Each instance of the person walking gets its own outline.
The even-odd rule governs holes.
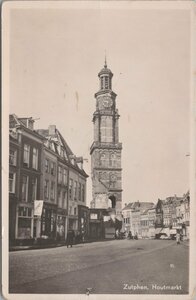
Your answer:
[[[74,237],[74,231],[72,230],[68,230],[67,237],[67,249],[69,246],[69,244],[72,248]]]
[[[179,231],[176,235],[176,240],[177,244],[180,244],[180,235]]]

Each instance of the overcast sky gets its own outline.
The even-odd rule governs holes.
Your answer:
[[[114,10],[111,3],[111,9],[33,9],[19,9],[11,11],[10,34],[10,113],[14,113],[20,117],[31,116],[35,118],[40,118],[36,123],[36,128],[47,128],[49,124],[55,124],[62,134],[75,154],[88,159],[83,166],[89,175],[91,164],[89,149],[93,141],[93,129],[92,116],[95,109],[95,101],[94,94],[99,89],[98,73],[104,64],[105,48],[107,52],[108,67],[114,72],[113,83],[113,89],[117,95],[117,105],[120,115],[120,141],[123,145],[122,157],[123,179],[123,203],[139,200],[156,202],[158,198],[163,198],[176,194],[180,196],[189,189],[189,152],[190,68],[190,19],[189,11],[181,10],[144,10],[126,9]],[[91,177],[87,181],[88,195],[87,204],[91,202]]]

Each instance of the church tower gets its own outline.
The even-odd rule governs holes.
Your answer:
[[[113,212],[116,216],[121,215],[122,191],[122,176],[121,159],[122,143],[119,143],[119,135],[118,131],[119,115],[116,106],[116,95],[112,90],[112,79],[113,75],[110,69],[108,69],[106,61],[104,67],[98,74],[100,85],[99,91],[95,94],[96,104],[96,109],[93,115],[94,131],[94,141],[90,149],[91,159],[92,189],[93,200],[91,202],[91,208],[103,208]]]

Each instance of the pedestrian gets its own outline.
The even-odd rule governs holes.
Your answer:
[[[176,235],[176,240],[177,244],[180,244],[180,235],[179,231]]]
[[[72,230],[68,230],[67,237],[67,249],[69,246],[69,244],[72,248],[74,237],[74,231]]]
[[[130,230],[128,234],[128,239],[132,239],[133,237],[132,236],[132,232]]]

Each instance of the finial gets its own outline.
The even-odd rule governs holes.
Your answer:
[[[105,62],[104,67],[107,68],[107,64],[106,53],[106,49],[105,52]]]

